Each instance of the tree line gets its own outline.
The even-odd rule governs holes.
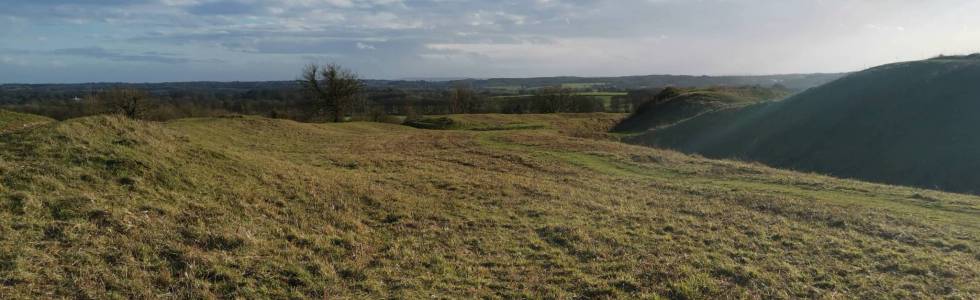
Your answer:
[[[257,115],[308,122],[338,122],[351,120],[392,121],[395,115],[410,119],[425,115],[480,113],[500,113],[511,114],[544,113],[629,112],[647,99],[650,92],[642,90],[630,91],[628,95],[608,98],[575,94],[575,90],[559,86],[538,88],[531,95],[505,96],[496,95],[486,90],[477,90],[462,82],[449,89],[420,89],[368,88],[355,72],[335,64],[321,65],[308,65],[303,69],[294,85],[274,88],[257,88],[244,90],[210,89],[170,89],[165,91],[149,90],[131,86],[111,86],[85,92],[81,97],[71,91],[57,90],[49,93],[34,91],[0,91],[0,106],[5,109],[47,116],[57,119],[66,119],[98,114],[120,114],[134,118],[159,121],[191,117],[210,117],[234,114]]]

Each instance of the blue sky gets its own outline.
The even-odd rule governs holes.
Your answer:
[[[345,65],[368,78],[451,77],[520,77],[564,75],[599,76],[654,74],[724,75],[852,71],[888,62],[925,58],[939,54],[980,52],[980,1],[970,0],[565,0],[485,1],[445,0],[4,0],[0,7],[0,82],[85,82],[108,81],[143,82],[210,80],[293,80],[304,64],[334,62]]]

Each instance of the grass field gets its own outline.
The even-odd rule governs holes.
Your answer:
[[[576,92],[571,95],[580,96],[584,96],[601,97],[610,98],[616,96],[625,96],[629,93],[623,92]],[[511,98],[516,98],[533,97],[534,95],[527,94],[529,95],[516,95],[496,96],[492,98],[504,99]]]
[[[607,85],[607,83],[563,83],[559,86],[563,88],[580,89],[589,89],[594,87]],[[530,89],[540,88],[540,86],[536,87],[532,87],[517,85],[501,85],[497,86],[490,86],[486,89],[502,91],[518,92],[522,89],[532,88]]]
[[[613,97],[620,96],[625,96],[628,94],[625,92],[579,92],[575,93],[572,93],[572,95],[577,96],[582,96],[600,98],[604,106],[608,108],[611,104]],[[506,95],[504,96],[495,96],[491,99],[518,99],[525,98],[529,99],[535,95]]]
[[[522,89],[526,88],[526,87],[518,85],[513,85],[511,86],[490,86],[486,88],[489,90],[498,92],[513,93],[519,93]]]
[[[701,158],[610,141],[604,132],[624,115],[610,114],[561,115],[484,115],[450,116],[463,124],[460,130],[424,130],[379,123],[307,124],[254,117],[190,119],[161,123],[133,121],[116,117],[92,117],[42,125],[0,135],[0,294],[5,298],[495,298],[931,298],[976,299],[980,294],[980,201],[977,197],[835,179],[766,168],[757,165]]]
[[[575,95],[586,96],[606,97],[621,96],[625,96],[629,93],[625,92],[581,92],[579,93],[575,93]]]
[[[583,89],[587,89],[599,86],[603,86],[607,84],[605,83],[564,83],[560,85],[562,88]]]
[[[582,96],[594,97],[602,99],[604,106],[608,107],[611,105],[613,97],[621,96],[625,96],[628,94],[625,92],[580,92],[573,95]]]

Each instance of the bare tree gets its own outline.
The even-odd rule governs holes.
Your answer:
[[[302,77],[299,81],[305,89],[315,96],[320,105],[321,111],[331,113],[333,122],[339,122],[343,121],[345,117],[353,108],[356,97],[363,87],[363,84],[356,73],[350,70],[335,64],[330,64],[321,67],[314,64],[310,64],[303,70]]]
[[[139,89],[127,88],[115,88],[106,91],[102,91],[87,99],[86,102],[99,113],[119,114],[134,119],[145,117],[150,108],[150,102],[148,93]]]
[[[462,113],[473,113],[476,109],[477,100],[473,91],[467,84],[462,83],[458,83],[451,93],[451,101],[450,105],[451,113],[457,114]]]

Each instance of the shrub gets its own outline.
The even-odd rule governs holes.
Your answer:
[[[450,129],[456,126],[458,124],[453,119],[446,117],[438,117],[434,118],[424,118],[413,120],[407,120],[402,124],[409,126],[422,129],[426,129],[441,130]]]

